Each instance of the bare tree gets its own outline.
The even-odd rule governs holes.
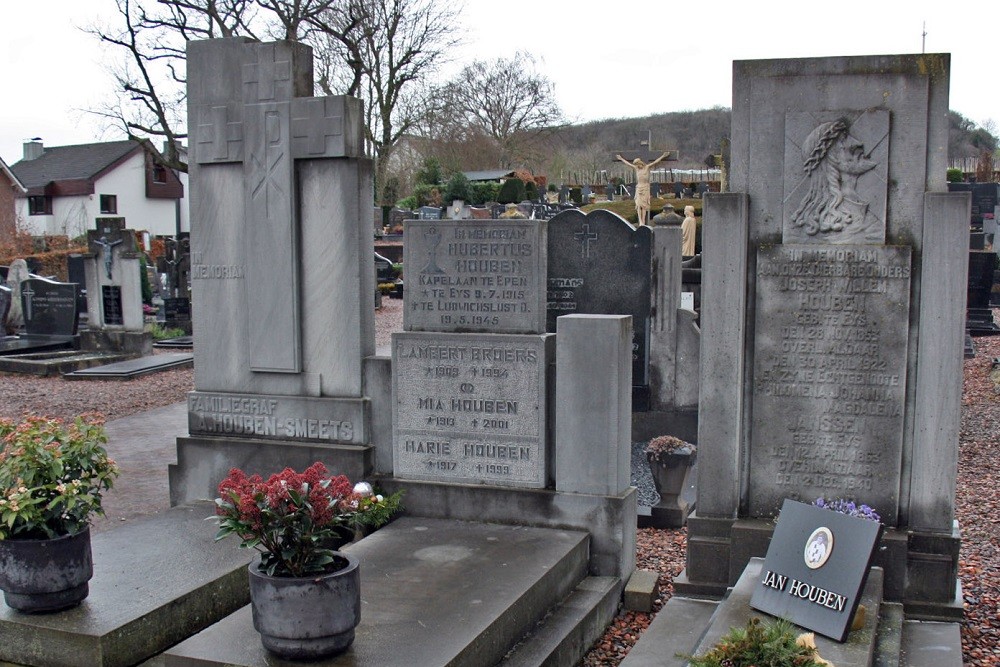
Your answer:
[[[383,191],[390,159],[401,138],[412,130],[441,103],[435,88],[428,82],[439,66],[446,61],[448,51],[458,43],[451,29],[459,9],[448,0],[348,0],[348,4],[327,13],[323,24],[327,29],[319,47],[320,83],[326,93],[343,92],[356,95],[363,100],[366,114],[366,136],[375,157],[376,201],[391,206]]]
[[[518,51],[511,59],[501,58],[494,61],[476,61],[464,68],[448,87],[450,94],[448,103],[461,113],[464,122],[476,126],[497,142],[501,153],[501,167],[509,167],[527,157],[526,150],[540,133],[562,121],[562,113],[554,98],[554,86],[550,80],[536,71],[535,59],[529,53]]]

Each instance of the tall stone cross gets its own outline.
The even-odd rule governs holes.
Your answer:
[[[245,224],[242,235],[245,265],[219,269],[210,258],[197,258],[204,272],[242,277],[248,296],[248,357],[252,371],[295,373],[302,371],[302,353],[299,228],[295,160],[363,156],[360,127],[361,103],[349,97],[310,97],[313,87],[312,50],[296,42],[259,43],[240,38],[190,43],[188,52],[189,92],[189,118],[194,162],[207,174],[214,164],[242,163]],[[254,298],[266,282],[268,294],[281,294],[281,298]]]

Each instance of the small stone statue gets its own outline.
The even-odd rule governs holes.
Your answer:
[[[122,243],[124,239],[119,239],[110,243],[105,235],[98,240],[92,242],[103,248],[104,259],[104,263],[108,280],[112,279],[112,274],[113,254],[112,249],[113,247]]]

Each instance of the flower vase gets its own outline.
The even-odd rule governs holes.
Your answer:
[[[342,652],[354,641],[356,627],[360,621],[360,573],[358,559],[344,552],[335,552],[334,556],[346,562],[346,566],[332,573],[299,577],[268,576],[259,570],[259,557],[249,565],[250,592],[254,627],[260,633],[263,646],[269,651],[282,658],[294,660],[315,660]]]
[[[680,494],[684,490],[688,474],[695,461],[695,454],[686,451],[655,454],[646,453],[655,487],[660,497],[660,502],[650,510],[654,527],[667,528],[680,527],[684,525],[689,512],[688,504],[680,499]]]
[[[90,532],[88,527],[81,532],[51,539],[28,539],[8,538],[0,541],[0,588],[4,591],[5,604],[18,611],[28,613],[45,613],[63,610],[77,605],[89,595],[89,582],[93,574]]]

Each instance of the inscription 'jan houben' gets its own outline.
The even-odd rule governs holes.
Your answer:
[[[754,497],[759,513],[769,514],[787,497],[809,502],[821,495],[860,496],[883,503],[879,507],[896,507],[898,481],[883,479],[889,470],[898,469],[906,378],[906,353],[910,274],[910,248],[859,246],[821,247],[785,245],[761,249],[758,254],[757,323],[754,352],[752,476],[765,493]]]

